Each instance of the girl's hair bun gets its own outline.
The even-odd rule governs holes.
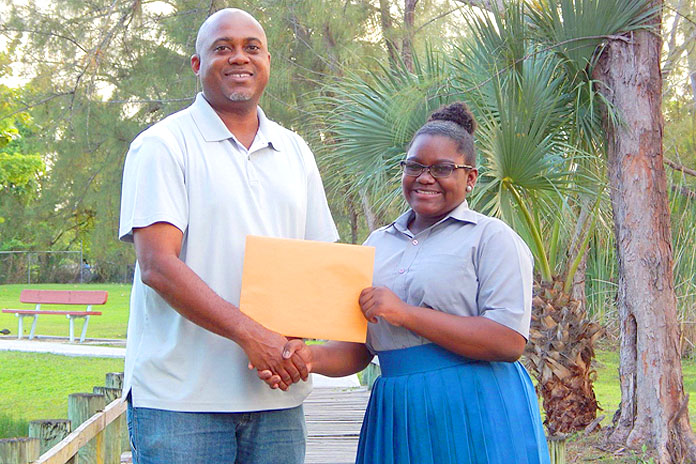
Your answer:
[[[462,127],[472,136],[476,129],[477,125],[473,115],[466,104],[462,102],[456,102],[441,107],[430,115],[428,122],[433,121],[450,121]]]

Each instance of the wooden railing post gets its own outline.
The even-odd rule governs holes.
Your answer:
[[[81,424],[86,421],[95,414],[105,408],[105,400],[103,395],[87,393],[77,393],[68,395],[68,418],[72,423],[72,429],[74,430]],[[83,446],[78,453],[78,464],[103,464],[104,460],[104,431],[98,433],[96,437]]]
[[[104,441],[105,439],[105,464],[120,464],[121,460],[121,424],[119,420],[116,420],[108,425],[105,430]],[[105,403],[108,404],[121,397],[121,390],[116,388],[102,387],[95,387],[92,389],[95,394],[103,395],[105,399]]]
[[[127,424],[126,414],[124,414],[117,420],[120,422],[121,444],[121,453],[130,451],[130,442]],[[121,372],[117,373],[107,373],[106,376],[105,386],[111,388],[122,390],[123,386],[124,374]]]
[[[381,371],[380,366],[372,362],[368,364],[368,365],[362,373],[363,377],[363,383],[371,390],[376,379],[381,375]]]
[[[41,455],[71,433],[71,422],[66,419],[48,419],[46,420],[34,420],[29,423],[29,437],[40,439],[40,453]]]
[[[38,438],[28,438],[24,437],[22,438],[0,439],[0,464],[29,464],[39,458],[40,442]]]
[[[105,408],[92,416],[75,429],[64,439],[38,458],[34,464],[63,464],[70,463],[72,457],[77,458],[77,464],[85,464],[86,460],[77,456],[89,444],[96,441],[97,445],[96,462],[100,464],[103,463],[103,440],[105,428],[125,413],[126,405],[119,399],[106,406]],[[69,403],[72,401],[69,396]],[[76,402],[73,398],[72,403]],[[88,394],[80,394],[84,396]]]
[[[567,435],[560,435],[558,436],[553,436],[547,437],[547,442],[549,447],[550,459],[551,464],[566,464],[566,443]]]

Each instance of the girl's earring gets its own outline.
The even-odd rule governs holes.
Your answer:
[[[473,189],[471,185],[468,185],[466,188],[466,190],[467,192],[471,192]]]

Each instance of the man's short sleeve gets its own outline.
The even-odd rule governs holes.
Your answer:
[[[164,138],[162,133],[149,135],[153,127],[134,140],[126,157],[123,175],[119,237],[122,241],[133,242],[133,229],[145,227],[158,222],[168,222],[184,232],[188,221],[188,200],[186,188],[183,154],[174,141],[174,136]]]
[[[333,242],[338,240],[339,236],[328,205],[325,192],[318,168],[313,154],[304,141],[301,141],[300,145],[303,153],[307,178],[307,215],[305,231],[305,239],[310,240]]]

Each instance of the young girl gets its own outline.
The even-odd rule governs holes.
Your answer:
[[[367,344],[337,342],[308,346],[298,339],[287,343],[286,356],[299,351],[314,372],[336,377],[361,371],[375,354],[379,357],[382,375],[375,383],[362,427],[356,462],[362,464],[412,463],[421,464],[544,464],[550,462],[537,400],[529,375],[518,360],[524,349],[530,325],[533,257],[520,237],[501,221],[469,210],[465,197],[473,190],[478,175],[473,138],[476,122],[464,103],[455,103],[437,110],[414,136],[402,165],[402,189],[410,209],[389,225],[373,232],[364,244],[376,247],[374,287],[364,289],[360,297],[360,306],[369,323]],[[267,371],[258,374],[272,386],[277,386],[280,380]]]

